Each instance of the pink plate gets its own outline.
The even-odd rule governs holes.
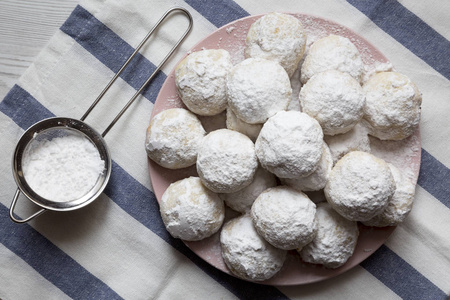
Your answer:
[[[289,252],[287,259],[281,271],[272,278],[260,283],[279,286],[288,285],[298,285],[321,281],[333,277],[350,269],[362,262],[383,244],[396,227],[377,228],[360,225],[360,234],[354,254],[344,265],[336,269],[328,269],[321,266],[302,262],[298,254],[294,251]],[[389,64],[385,56],[366,40],[347,28],[328,20],[304,14],[291,14],[301,21],[308,36],[308,43],[330,34],[345,36],[351,40],[361,53],[363,61],[370,71]],[[421,145],[419,129],[413,136],[401,142],[382,142],[376,139],[371,139],[372,153],[394,164],[406,173],[415,184],[416,184],[420,166]],[[237,20],[222,27],[208,36],[196,45],[190,52],[206,49],[224,49],[230,52],[234,65],[244,59],[245,38],[250,25],[263,15],[256,15]],[[179,170],[171,170],[161,167],[149,159],[149,171],[154,191],[159,203],[163,193],[171,183],[189,176],[197,176],[195,166]],[[226,273],[231,274],[222,259],[218,233],[211,237],[198,242],[184,242],[188,247],[208,263]],[[174,70],[171,71],[161,89],[154,106],[151,118],[156,114],[166,109],[174,107],[185,107],[178,96],[174,81]],[[223,122],[223,114],[217,117],[215,128],[220,127]],[[206,122],[204,117],[201,122]]]

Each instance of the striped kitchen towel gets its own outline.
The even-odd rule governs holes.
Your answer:
[[[448,115],[450,111],[450,5],[448,1],[339,0],[289,1],[207,0],[166,1],[158,0],[87,0],[80,3],[0,104],[1,163],[0,246],[0,299],[289,299],[448,299],[450,291],[450,122]],[[218,28],[243,17],[272,11],[295,12],[327,18],[348,27],[375,45],[392,63],[398,71],[408,75],[418,86],[423,94],[421,127],[422,147],[422,161],[413,210],[405,222],[398,226],[386,243],[366,260],[346,273],[324,281],[307,285],[276,287],[246,282],[219,271],[202,260],[179,240],[171,237],[164,228],[150,181],[144,144],[146,128],[159,90],[169,73],[186,52],[199,41]],[[16,186],[10,171],[11,157],[19,137],[29,126],[42,119],[53,116],[80,118],[98,94],[148,31],[164,12],[172,6],[182,6],[190,11],[194,19],[194,28],[179,50],[106,138],[113,160],[113,169],[110,183],[100,198],[85,208],[66,213],[48,212],[28,224],[19,225],[10,221],[8,211]],[[86,121],[100,132],[146,79],[184,29],[187,21],[181,16],[173,16],[142,51],[137,61],[120,78]],[[22,217],[29,215],[37,208],[21,197],[15,213]]]

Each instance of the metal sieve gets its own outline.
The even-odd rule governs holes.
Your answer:
[[[40,215],[48,210],[57,211],[68,211],[77,209],[86,206],[99,197],[104,190],[110,178],[111,172],[111,156],[104,138],[105,136],[150,82],[185,38],[192,28],[193,20],[191,15],[186,9],[179,7],[175,7],[166,11],[163,15],[149,32],[91,105],[80,120],[66,117],[56,117],[42,120],[36,123],[26,130],[19,140],[14,152],[12,166],[14,178],[18,187],[12,201],[9,212],[11,220],[17,223],[25,223]],[[101,159],[104,161],[104,168],[91,189],[85,194],[79,198],[67,201],[59,201],[44,198],[33,190],[27,182],[23,172],[23,161],[28,149],[38,142],[44,140],[50,140],[56,137],[63,137],[73,133],[82,135],[88,139],[97,149]],[[84,121],[100,100],[154,32],[169,15],[178,11],[187,17],[189,23],[185,31],[149,77],[117,115],[101,135],[95,129],[88,125]],[[42,208],[30,216],[23,219],[17,218],[14,214],[14,209],[21,192],[31,201]]]

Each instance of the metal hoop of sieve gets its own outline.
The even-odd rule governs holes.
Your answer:
[[[186,37],[192,28],[193,22],[191,14],[185,9],[181,7],[173,7],[165,12],[110,81],[85,113],[80,120],[63,117],[57,117],[46,119],[36,123],[26,130],[19,140],[14,152],[13,159],[13,174],[18,187],[11,204],[9,212],[11,220],[17,223],[25,223],[40,215],[48,210],[57,211],[68,211],[77,209],[85,206],[98,198],[105,188],[110,178],[112,166],[110,153],[104,138],[105,136],[151,81],[158,72]],[[74,200],[64,201],[57,201],[46,199],[35,192],[29,185],[25,179],[23,172],[23,157],[31,143],[36,140],[50,138],[57,136],[63,136],[72,133],[80,134],[88,139],[97,149],[101,158],[104,162],[104,169],[97,180],[93,188],[83,196]],[[117,115],[101,135],[84,121],[98,103],[127,66],[154,32],[169,15],[178,11],[187,17],[189,23],[184,33],[174,45],[156,68],[155,70]],[[13,213],[19,196],[21,192],[31,201],[42,208],[27,218],[21,219],[16,218]]]

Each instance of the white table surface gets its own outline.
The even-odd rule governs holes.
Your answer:
[[[65,0],[61,1],[55,0],[34,1],[24,0],[0,0],[0,99],[3,99],[7,93],[26,69],[32,62],[48,41],[66,19],[79,1],[75,0]]]

